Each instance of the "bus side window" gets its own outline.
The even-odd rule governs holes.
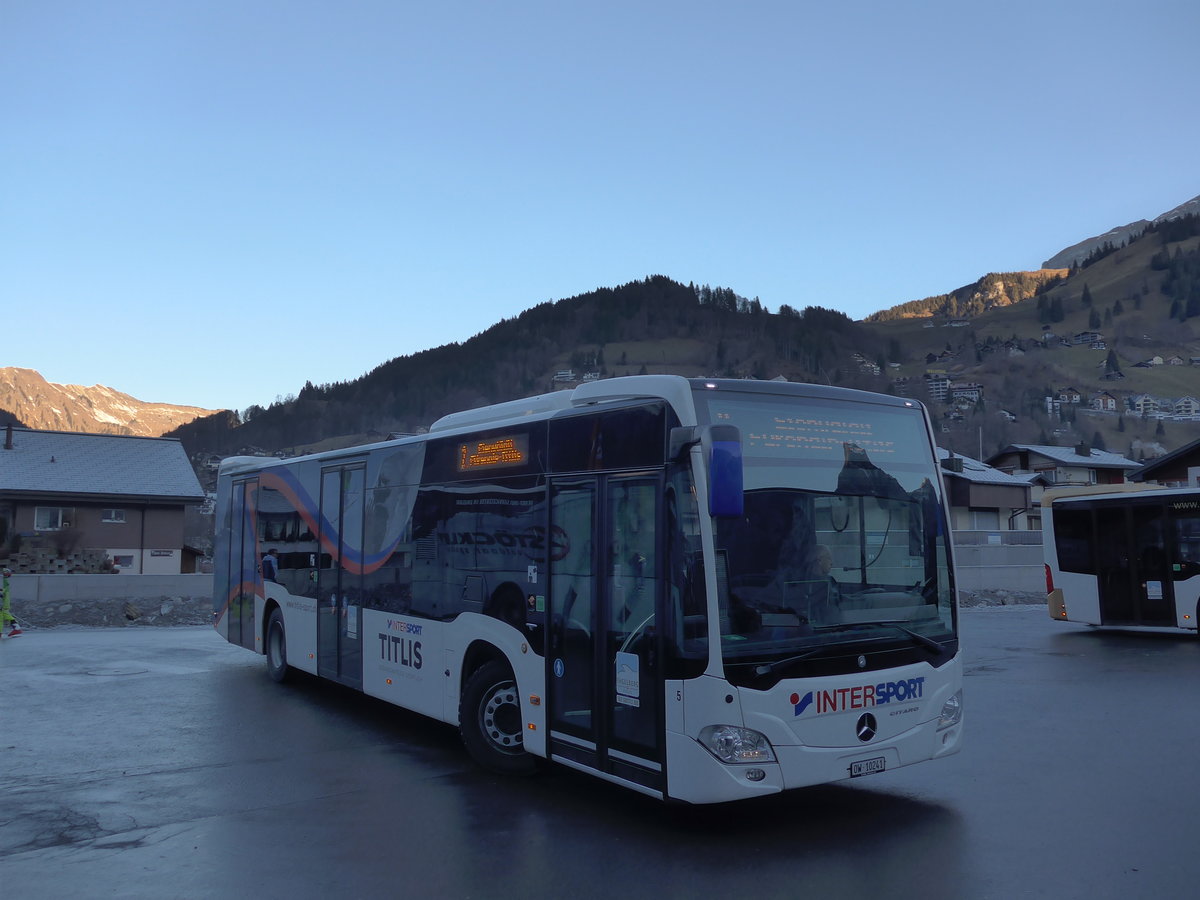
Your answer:
[[[1176,555],[1172,567],[1172,578],[1176,581],[1182,581],[1200,575],[1200,517],[1190,516],[1181,516],[1175,519],[1176,543]]]
[[[1090,510],[1055,509],[1054,514],[1054,528],[1059,566],[1061,571],[1088,574],[1095,574],[1095,564],[1092,557],[1092,514]]]

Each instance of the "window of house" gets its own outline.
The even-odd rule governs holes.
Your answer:
[[[101,520],[105,523],[126,523],[125,509],[111,508],[102,509]]]
[[[970,512],[973,530],[999,530],[1000,525],[999,514],[998,510],[980,509],[971,509]]]
[[[73,508],[55,507],[36,507],[34,527],[38,531],[54,531],[72,527],[75,517]]]

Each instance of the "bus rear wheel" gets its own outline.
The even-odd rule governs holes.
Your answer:
[[[270,678],[277,683],[282,683],[288,679],[290,672],[290,668],[287,663],[285,629],[282,615],[279,609],[275,608],[271,611],[268,621],[266,635],[266,648],[267,670]]]
[[[505,661],[492,660],[475,670],[466,681],[460,704],[460,735],[470,756],[482,767],[500,774],[532,774],[536,768],[536,760],[523,748],[523,728],[520,701],[514,676]]]

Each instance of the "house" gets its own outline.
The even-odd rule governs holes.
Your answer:
[[[1057,393],[1058,398],[1061,403],[1080,404],[1083,402],[1083,394],[1076,387],[1065,387],[1060,389]]]
[[[1180,356],[1176,355],[1168,358],[1165,361],[1167,365],[1178,366],[1184,365],[1184,359]]]
[[[1103,335],[1097,332],[1091,331],[1084,331],[1073,335],[1072,340],[1073,345],[1091,344],[1095,342],[1103,340]]]
[[[984,389],[983,386],[977,383],[965,382],[967,383],[958,383],[950,385],[950,395],[953,401],[961,401],[969,403],[976,403],[982,398]]]
[[[1189,396],[1185,396],[1174,401],[1172,411],[1175,416],[1195,416],[1200,413],[1200,401],[1193,397]]]
[[[0,455],[0,537],[9,553],[9,566],[17,570],[63,572],[84,570],[103,571],[115,567],[134,574],[179,574],[195,563],[193,554],[184,555],[184,508],[202,503],[206,498],[179,440],[36,430],[7,426]]]
[[[1048,486],[1114,484],[1125,483],[1127,474],[1139,468],[1139,464],[1115,453],[1093,449],[1085,443],[1070,447],[1040,445],[1012,444],[992,456],[985,462],[1012,476],[1040,475]]]
[[[1115,412],[1119,409],[1119,404],[1116,397],[1106,391],[1100,393],[1093,397],[1090,404],[1092,409],[1103,412]]]
[[[1138,471],[1131,476],[1132,481],[1154,483],[1170,487],[1200,487],[1200,438],[1143,465]]]
[[[1140,394],[1129,398],[1127,402],[1131,411],[1143,416],[1148,416],[1156,414],[1158,410],[1158,399],[1148,394]]]
[[[951,527],[953,531],[1006,531],[1036,529],[1040,528],[1040,519],[1035,513],[1032,519],[1031,486],[1029,480],[1011,475],[969,457],[957,455],[938,447],[937,452],[943,471],[951,513]]]

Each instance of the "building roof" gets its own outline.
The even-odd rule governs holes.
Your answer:
[[[1159,472],[1176,463],[1191,456],[1196,456],[1200,461],[1200,438],[1187,444],[1169,453],[1143,465],[1141,469],[1131,477],[1135,481],[1146,481],[1157,477]]]
[[[28,493],[66,495],[95,495],[99,498],[130,497],[148,500],[203,501],[204,494],[181,443],[174,439],[103,435],[69,432],[41,431],[13,427],[11,431],[11,450],[8,446],[8,429],[0,431],[0,494]]]
[[[1010,475],[987,464],[961,454],[954,454],[957,458],[962,459],[963,472],[955,472],[943,469],[943,476],[964,479],[973,483],[981,484],[1028,487],[1030,482],[1025,478]],[[938,446],[937,454],[940,461],[951,457],[952,453]]]
[[[1048,445],[1013,444],[993,456],[992,459],[1014,452],[1027,452],[1036,454],[1065,465],[1099,468],[1139,469],[1140,464],[1115,453],[1094,449],[1090,449],[1090,455],[1084,456],[1079,454],[1076,447],[1063,447]]]

